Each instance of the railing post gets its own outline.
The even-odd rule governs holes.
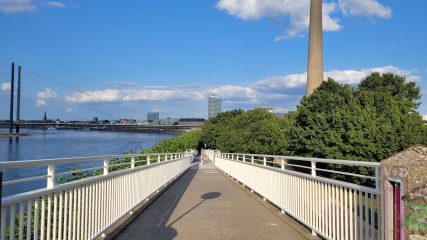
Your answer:
[[[251,163],[254,164],[254,156],[251,156]]]
[[[376,167],[375,168],[375,186],[376,190],[380,191],[378,190],[380,190],[381,182],[381,174],[380,167],[378,166]]]
[[[147,165],[150,165],[150,156],[147,156]]]
[[[311,161],[311,174],[312,176],[316,176],[317,175],[316,172],[316,163],[315,161]],[[317,236],[317,234],[312,228],[312,236]]]
[[[131,168],[135,168],[135,157],[131,157]]]
[[[47,188],[50,189],[54,187],[55,173],[55,166],[54,164],[50,164],[48,165],[47,174],[48,175],[47,182]]]
[[[241,161],[246,162],[246,157],[247,156],[243,155],[243,160]]]
[[[281,169],[284,170],[285,170],[285,160],[283,159],[281,159]]]
[[[311,163],[311,174],[312,176],[316,176],[317,175],[316,172],[316,163],[317,162],[313,161]]]
[[[109,171],[110,160],[104,160],[103,163],[103,175],[108,175]]]
[[[161,158],[159,153],[158,158],[158,163],[162,162],[161,161]]]
[[[267,165],[267,161],[266,157],[263,157],[263,165],[266,166]]]

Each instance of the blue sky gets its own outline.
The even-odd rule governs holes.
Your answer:
[[[223,110],[239,108],[248,109],[261,106],[269,106],[281,111],[293,110],[305,92],[305,76],[308,44],[307,33],[309,0],[269,0],[247,1],[243,0],[131,1],[79,0],[55,1],[32,0],[0,0],[0,75],[1,93],[0,119],[8,117],[8,88],[10,61],[23,66],[22,118],[27,119],[42,118],[44,111],[48,111],[48,117],[66,119],[91,119],[96,116],[102,119],[134,118],[145,119],[147,111],[159,111],[162,117],[207,117],[207,97],[212,94],[223,96]],[[422,0],[402,1],[370,0],[324,0],[324,58],[326,75],[344,83],[356,84],[371,71],[392,72],[407,75],[408,80],[418,82],[424,96],[419,110],[420,114],[427,114],[427,49],[425,42],[427,38],[426,17],[427,1]]]

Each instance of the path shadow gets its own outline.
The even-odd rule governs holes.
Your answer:
[[[115,239],[160,239],[164,240],[173,239],[178,235],[177,230],[170,226],[177,222],[187,215],[206,201],[217,198],[222,194],[218,192],[209,192],[200,196],[201,201],[192,207],[168,225],[166,225],[188,187],[199,170],[199,158],[195,158],[192,164],[193,166],[172,185],[146,209],[115,237]]]
[[[168,226],[170,226],[177,222],[188,214],[196,208],[202,204],[206,201],[212,199],[218,198],[221,194],[222,193],[216,192],[210,192],[202,195],[201,198],[202,199],[199,203],[195,205],[169,224]]]

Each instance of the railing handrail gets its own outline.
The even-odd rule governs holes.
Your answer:
[[[42,195],[45,195],[63,190],[67,190],[88,184],[120,175],[135,171],[138,171],[142,169],[146,169],[158,166],[163,164],[167,164],[172,162],[181,160],[186,157],[181,157],[183,158],[179,158],[158,163],[151,165],[147,165],[137,166],[134,168],[130,168],[119,170],[120,171],[111,172],[107,175],[103,175],[93,176],[70,182],[54,186],[53,188],[42,188],[27,192],[12,195],[1,198],[1,204],[5,206],[10,205],[38,197]]]
[[[284,155],[271,155],[257,154],[235,153],[221,153],[222,154],[243,155],[248,156],[261,157],[278,158],[282,158],[288,160],[297,160],[309,162],[314,162],[327,163],[338,164],[347,165],[358,166],[375,167],[379,167],[381,164],[377,162],[357,161],[353,160],[337,159],[317,158],[313,157],[288,156]]]
[[[40,167],[47,171],[41,176],[23,178],[6,182],[11,184],[22,183],[26,180],[42,179],[46,178],[46,187],[39,185],[35,186],[36,189],[3,197],[1,201],[1,214],[0,239],[17,237],[22,240],[26,234],[28,240],[33,238],[48,239],[95,239],[100,236],[107,233],[107,229],[128,214],[133,214],[134,208],[143,202],[149,200],[150,195],[165,187],[190,168],[193,157],[191,152],[179,153],[154,153],[99,156],[8,162],[1,165],[3,169]],[[80,163],[76,167],[85,166],[81,163],[90,163],[101,167],[91,167],[79,170],[86,174],[75,178],[83,178],[78,180],[70,178],[68,182],[56,184],[55,180],[57,176],[74,172],[67,170],[68,166],[62,167],[68,163]],[[84,171],[96,170],[92,174]],[[65,172],[56,173],[65,168]]]
[[[373,180],[375,181],[375,190],[379,192],[381,183],[380,178],[381,164],[376,162],[367,162],[350,160],[336,159],[326,159],[310,157],[289,156],[279,155],[254,154],[234,153],[227,153],[217,152],[213,151],[214,155],[229,157],[231,157],[227,160],[234,160],[251,161],[253,165],[254,161],[262,161],[264,166],[267,166],[267,163],[275,163],[274,161],[267,161],[267,158],[274,158],[283,160],[275,164],[280,164],[282,169],[286,169],[286,166],[290,166],[298,168],[303,168],[311,171],[311,175],[316,176],[318,175],[318,172],[326,172],[339,174],[349,176]],[[342,165],[363,167],[372,168],[374,169],[374,176],[367,175],[361,174],[357,174],[344,171],[335,171],[330,169],[324,168],[318,168],[317,163],[335,164]],[[288,160],[301,161],[311,163],[311,166],[307,166],[285,163],[284,160]]]
[[[249,162],[244,162],[236,160],[229,159],[224,159],[228,161],[240,162],[239,163],[251,165],[257,167],[279,172],[285,172],[291,175],[298,176],[303,178],[315,180],[340,186],[362,191],[375,194],[379,194],[381,192],[380,191],[374,188],[356,184],[342,181],[329,178],[327,178],[319,176],[313,176],[309,174],[304,173],[295,171],[268,166],[264,166],[259,164],[253,164]]]
[[[381,202],[380,179],[379,175],[381,168],[381,164],[341,160],[255,154],[225,153],[209,150],[204,153],[215,162],[215,166],[232,178],[274,205],[281,209],[282,213],[288,214],[312,230],[313,235],[321,236],[327,239],[381,239]],[[375,187],[366,186],[352,182],[334,179],[333,176],[316,174],[325,169],[316,167],[318,162],[375,168],[375,177],[369,179],[375,179]],[[312,164],[296,165],[302,163],[286,164],[287,160],[294,160],[305,161]],[[303,166],[304,171],[300,171],[294,168]],[[345,174],[344,172],[332,171],[331,173]],[[279,158],[279,161],[272,161],[271,158]],[[352,176],[359,177],[364,176],[353,174]],[[285,168],[289,165],[293,168]]]
[[[0,163],[0,169],[17,168],[33,167],[38,166],[43,166],[51,164],[56,164],[54,165],[61,164],[75,163],[86,162],[91,162],[105,160],[110,160],[118,158],[131,157],[140,157],[155,156],[162,155],[179,154],[183,154],[177,152],[175,153],[157,153],[135,154],[109,155],[96,156],[82,157],[77,157],[57,158],[47,159],[25,160],[1,162]]]

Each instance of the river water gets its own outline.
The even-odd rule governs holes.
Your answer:
[[[35,130],[21,129],[21,132],[33,132],[33,135],[10,139],[6,138],[0,138],[0,161],[14,161],[59,158],[89,156],[112,155],[119,155],[131,150],[139,154],[141,147],[149,148],[159,141],[166,138],[174,137],[176,135],[164,134],[141,133],[121,132],[93,131],[57,130]],[[24,177],[37,176],[46,174],[46,168],[33,168],[29,169],[11,169],[3,171],[3,181],[17,179]],[[14,194],[31,190],[41,187],[45,184],[45,180],[30,183],[7,186],[3,186],[3,196]],[[7,129],[0,129],[4,133]],[[72,167],[79,167],[78,163]],[[71,166],[66,167],[68,170]]]

